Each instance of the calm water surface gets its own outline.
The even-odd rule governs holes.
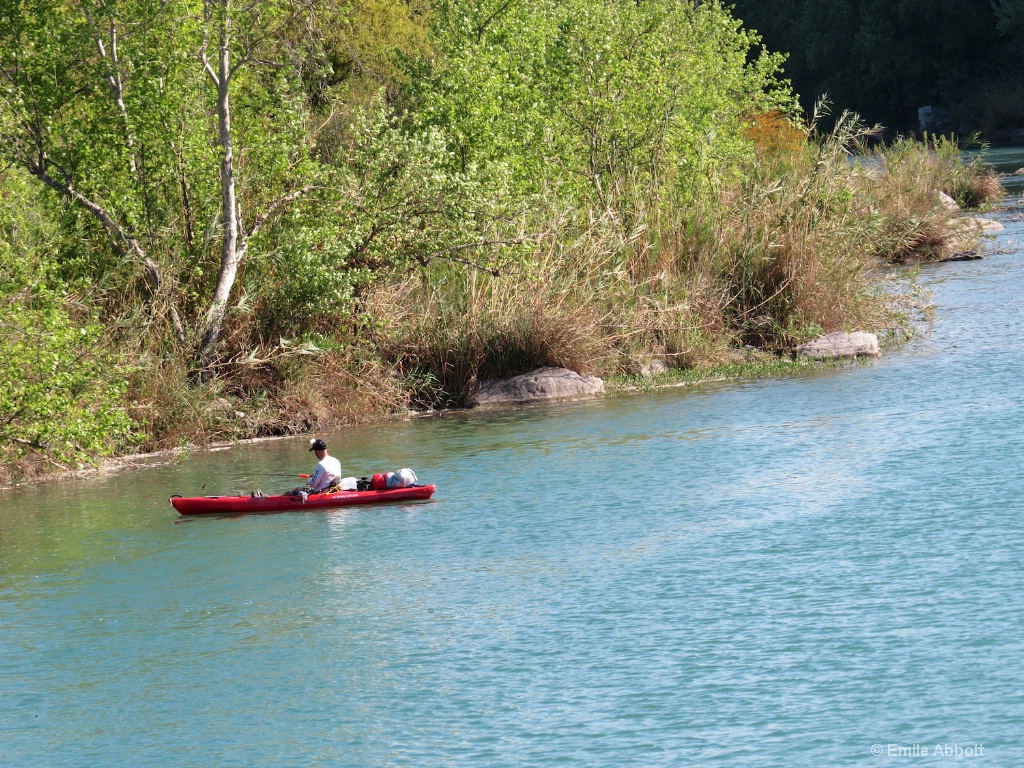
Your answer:
[[[240,447],[103,480],[50,485],[0,494],[0,765],[5,766],[838,766],[1018,766],[1024,764],[1024,338],[1019,334],[1024,266],[1024,209],[1012,199],[998,216],[1007,226],[982,261],[929,267],[923,274],[939,311],[930,337],[881,361],[794,379],[732,383],[592,402],[418,420],[332,434],[332,450],[353,475],[410,465],[440,489],[433,502],[320,513],[184,520],[165,503],[169,493],[275,490],[293,483],[273,473],[309,471],[303,439]]]

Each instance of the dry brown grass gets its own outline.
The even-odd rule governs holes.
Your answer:
[[[377,420],[406,409],[409,400],[404,381],[395,376],[394,371],[377,360],[363,355],[357,346],[298,358],[280,356],[255,363],[228,365],[211,384],[197,384],[187,367],[169,363],[153,367],[141,366],[133,378],[131,415],[141,429],[140,450],[147,452],[233,440],[304,433]]]
[[[259,435],[288,434],[313,431],[323,431],[341,426],[371,422],[405,410],[408,406],[408,397],[403,381],[397,378],[392,370],[373,359],[358,359],[351,355],[331,354],[310,362],[304,375],[287,381],[273,401],[279,415],[276,419],[261,425]]]
[[[963,227],[957,223],[957,213],[947,210],[939,203],[937,191],[946,192],[963,207],[975,207],[1003,196],[1005,191],[993,171],[980,162],[963,163],[958,145],[940,137],[930,144],[903,139],[871,155],[880,171],[864,177],[859,196],[864,202],[860,207],[863,216],[876,216],[879,222],[875,251],[876,256],[887,263],[913,263],[939,260],[964,247]]]

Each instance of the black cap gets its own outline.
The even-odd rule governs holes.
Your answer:
[[[324,440],[320,439],[315,439],[310,441],[311,443],[310,451],[314,451],[327,450],[327,444]]]

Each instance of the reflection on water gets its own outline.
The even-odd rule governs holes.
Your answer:
[[[302,439],[248,445],[101,480],[26,488],[0,496],[0,764],[5,766],[168,765],[496,766],[561,764],[602,766],[889,765],[871,756],[872,744],[983,744],[990,765],[1022,764],[1024,597],[1022,499],[1024,340],[1017,334],[1024,269],[1024,223],[1011,204],[1000,216],[1006,226],[983,261],[925,267],[921,279],[932,288],[939,315],[931,336],[880,361],[793,379],[721,383],[653,394],[485,413],[458,413],[343,431],[328,437],[347,474],[410,466],[440,488],[433,502],[327,512],[180,520],[165,500],[172,493],[281,490],[311,464]]]

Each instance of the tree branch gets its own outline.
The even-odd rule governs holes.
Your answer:
[[[220,80],[216,73],[213,69],[206,56],[205,51],[206,44],[204,40],[204,44],[198,56],[198,57],[202,64],[206,73],[210,78],[215,87],[220,88]]]
[[[163,283],[158,266],[146,253],[135,238],[128,234],[105,209],[74,189],[70,182],[62,183],[53,178],[46,170],[46,164],[57,165],[43,156],[39,162],[27,162],[28,170],[42,182],[91,213],[103,225],[119,250],[131,255],[144,268],[153,295],[159,293]],[[172,304],[169,308],[172,324],[179,341],[184,342],[184,329],[176,309]]]
[[[256,234],[275,211],[282,206],[287,205],[314,189],[319,188],[315,185],[310,185],[287,194],[273,201],[268,205],[266,210],[256,218],[245,234],[246,241]]]
[[[35,440],[27,440],[12,436],[4,436],[4,439],[12,443],[33,448],[39,450],[46,450],[48,446]]]
[[[498,16],[506,10],[511,4],[511,0],[508,0],[500,5],[481,23],[477,26],[477,44],[481,41],[484,32],[487,26]]]
[[[207,23],[204,28],[202,44],[196,56],[203,65],[204,70],[210,78],[215,86],[219,89],[220,85],[220,80],[216,73],[209,62],[206,53],[209,41],[209,24],[212,14],[209,7],[209,3],[207,2],[204,9],[205,20]]]

